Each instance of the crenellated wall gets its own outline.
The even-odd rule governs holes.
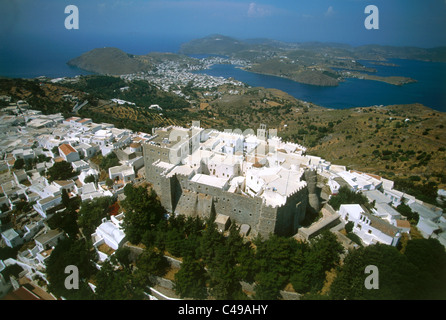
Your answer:
[[[266,205],[263,198],[228,192],[223,188],[211,186],[190,180],[190,176],[183,174],[166,174],[170,171],[160,164],[165,159],[158,159],[162,154],[163,148],[158,155],[158,146],[144,145],[144,153],[146,176],[147,181],[152,184],[166,210],[171,213],[189,216],[198,216],[206,220],[213,213],[229,216],[232,221],[240,225],[245,223],[251,227],[251,235],[255,236],[259,234],[266,238],[271,234],[276,234],[286,236],[291,236],[295,234],[300,224],[305,218],[305,214],[308,202],[308,189],[305,181],[288,197],[284,205],[275,207]]]

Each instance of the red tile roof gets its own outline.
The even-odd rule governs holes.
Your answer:
[[[59,146],[60,151],[64,154],[67,155],[71,153],[76,152],[76,151],[71,145],[67,144],[63,144]]]

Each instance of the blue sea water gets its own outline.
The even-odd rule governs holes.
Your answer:
[[[17,36],[5,37],[0,37],[0,76],[12,78],[33,78],[41,76],[46,76],[51,78],[66,77],[72,77],[78,75],[92,74],[89,72],[66,65],[68,61],[81,55],[82,54],[95,48],[108,47],[116,47],[130,54],[141,55],[154,51],[167,52],[177,52],[181,44],[192,39],[169,37],[143,37],[139,35],[131,34],[126,34],[118,36],[103,36],[93,35],[87,36],[83,34],[81,35],[71,35],[67,37],[63,35],[54,35],[47,37]]]
[[[365,61],[360,62],[367,66],[375,68],[379,76],[405,76],[417,80],[417,82],[399,86],[376,81],[356,79],[347,79],[336,87],[324,87],[302,84],[280,77],[258,74],[245,71],[232,65],[214,65],[210,70],[202,70],[197,72],[215,76],[232,77],[254,87],[278,88],[299,99],[317,104],[324,107],[338,109],[379,105],[420,103],[439,111],[446,112],[446,63],[439,63],[409,60],[393,59],[388,61],[398,65],[398,67],[382,66],[377,66]]]
[[[231,65],[214,65],[210,70],[203,70],[198,72],[215,76],[232,77],[249,85],[280,89],[299,99],[311,102],[324,107],[339,109],[354,107],[377,105],[420,103],[436,110],[446,112],[446,63],[438,63],[408,60],[390,60],[399,67],[373,65],[366,61],[361,61],[364,65],[377,69],[380,76],[406,76],[417,80],[417,82],[401,86],[397,86],[375,81],[355,79],[348,79],[336,87],[321,87],[302,84],[286,79],[278,77],[251,73]],[[66,62],[90,50],[100,47],[116,47],[128,53],[140,55],[153,51],[166,52],[178,52],[181,44],[192,39],[176,37],[142,37],[138,35],[127,34],[120,36],[107,37],[99,36],[54,36],[46,38],[38,37],[15,37],[1,39],[0,54],[0,76],[15,78],[34,78],[40,76],[46,76],[52,78],[91,74],[89,72],[68,66]]]

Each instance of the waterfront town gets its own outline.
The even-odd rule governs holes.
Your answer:
[[[216,88],[223,85],[232,85],[236,87],[245,87],[245,84],[235,79],[221,77],[217,77],[195,72],[200,70],[209,69],[216,64],[228,64],[236,66],[245,66],[249,65],[246,61],[238,59],[232,59],[220,57],[209,57],[196,60],[194,64],[179,60],[168,60],[157,63],[156,70],[134,74],[121,75],[121,78],[129,81],[138,80],[144,80],[153,84],[163,91],[172,92],[181,97],[189,98],[179,89],[190,84],[196,89],[204,89],[208,90],[212,88]]]
[[[242,236],[248,238],[277,234],[305,241],[317,237],[324,229],[333,232],[346,250],[359,246],[341,232],[349,223],[363,246],[381,243],[395,247],[403,235],[410,235],[411,227],[416,227],[425,239],[434,238],[446,247],[446,217],[441,209],[395,189],[392,181],[371,173],[354,171],[307,154],[304,146],[283,141],[264,125],[245,134],[204,129],[196,122],[189,128],[175,127],[155,128],[150,132],[135,132],[106,123],[94,123],[91,119],[78,117],[65,118],[60,114],[43,114],[24,101],[17,101],[2,109],[1,116],[0,168],[1,248],[19,248],[16,256],[0,261],[0,297],[10,299],[32,297],[36,299],[57,299],[45,290],[48,280],[45,273],[46,263],[59,240],[68,237],[64,231],[49,228],[48,219],[64,210],[64,197],[77,198],[82,202],[103,197],[110,197],[117,203],[125,198],[124,189],[127,184],[139,185],[149,183],[157,193],[163,206],[169,215],[199,216],[205,218],[215,213],[217,226],[221,232],[226,232],[231,224],[239,225]],[[127,242],[122,226],[125,213],[120,209],[96,227],[94,233],[82,235],[91,240],[98,255],[97,268]],[[336,211],[328,202],[330,198],[338,194],[343,187],[363,195],[374,205],[370,209],[360,204],[342,204]],[[396,210],[402,202],[420,217],[415,226]],[[320,218],[308,226],[302,227],[301,223],[309,209],[319,213]],[[73,170],[70,178],[60,178],[53,169],[67,164]],[[96,159],[111,157],[117,158],[115,165],[103,170]],[[154,300],[163,295],[155,290],[147,294]],[[13,274],[3,272],[13,266],[20,271]]]

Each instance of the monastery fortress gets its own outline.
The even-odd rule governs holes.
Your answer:
[[[187,129],[181,127],[153,128],[152,139],[143,145],[146,180],[152,185],[159,196],[162,204],[169,213],[206,218],[214,215],[219,223],[234,222],[253,235],[260,234],[266,238],[271,233],[286,236],[290,236],[296,233],[305,216],[308,206],[318,210],[318,201],[308,201],[315,198],[309,195],[314,188],[308,187],[306,171],[314,171],[325,165],[330,166],[318,157],[305,156],[305,147],[296,144],[284,142],[273,133],[267,131],[265,125],[261,125],[256,134],[243,135],[235,133],[204,129],[196,126]]]

